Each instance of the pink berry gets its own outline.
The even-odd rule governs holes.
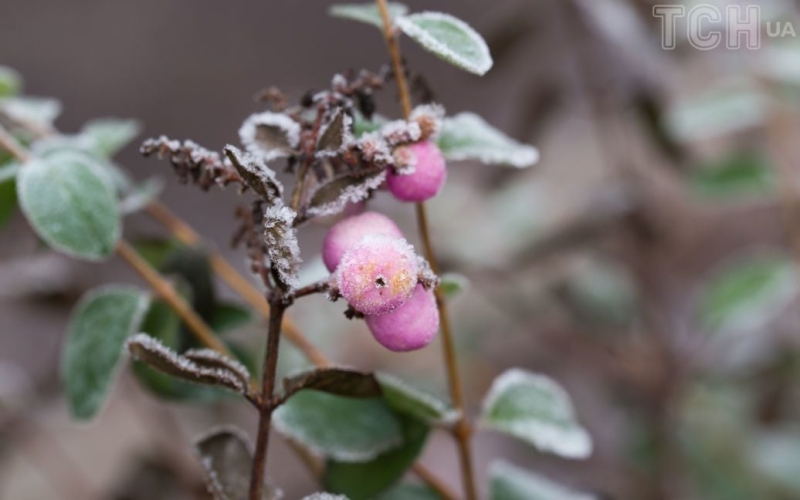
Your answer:
[[[433,291],[424,289],[421,284],[417,286],[412,295],[406,302],[390,313],[374,316],[366,316],[366,322],[376,340],[382,345],[391,351],[404,352],[420,349],[428,345],[435,337],[439,328],[439,315]]]
[[[430,141],[424,141],[407,146],[401,146],[395,153],[396,157],[410,157],[413,165],[413,173],[405,174],[389,171],[387,177],[387,185],[390,192],[401,201],[420,202],[433,198],[440,192],[445,182],[447,174],[445,161],[437,145]]]
[[[393,310],[405,302],[411,295],[418,280],[418,270],[417,257],[409,243],[404,239],[382,234],[372,234],[365,237],[345,254],[336,270],[335,279],[340,293],[355,310],[367,315],[384,314]]]
[[[328,270],[332,272],[336,269],[345,253],[366,236],[370,234],[384,234],[398,238],[403,238],[401,231],[391,219],[377,212],[365,212],[365,213],[345,218],[331,227],[324,240],[322,254],[323,260]]]

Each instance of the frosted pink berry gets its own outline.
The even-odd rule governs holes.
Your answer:
[[[441,190],[445,182],[447,174],[445,161],[437,145],[430,141],[423,141],[411,145],[399,147],[395,152],[395,157],[409,158],[414,169],[412,173],[405,174],[398,172],[389,171],[387,177],[387,185],[390,192],[399,200],[411,202],[421,202],[435,197]]]
[[[404,303],[411,295],[418,281],[418,268],[417,257],[409,243],[404,239],[382,234],[372,234],[365,237],[344,255],[336,270],[335,279],[340,293],[354,309],[366,315],[386,314]]]
[[[392,220],[382,214],[375,212],[366,212],[361,214],[345,218],[331,227],[326,235],[323,244],[322,256],[327,269],[332,272],[336,269],[345,253],[358,243],[361,239],[370,234],[383,234],[397,238],[402,238],[403,236],[400,230]]]
[[[417,285],[411,297],[404,303],[392,312],[383,315],[371,316],[366,316],[366,322],[376,340],[390,351],[403,352],[420,349],[428,345],[435,337],[439,328],[439,315],[433,290],[427,290],[421,285]]]

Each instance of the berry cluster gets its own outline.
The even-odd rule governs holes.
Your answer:
[[[367,325],[377,341],[389,350],[403,352],[423,348],[433,340],[439,328],[439,315],[426,261],[416,254],[395,223],[384,215],[373,211],[346,217],[329,229],[323,244],[323,260],[328,270],[334,273],[334,282],[339,294],[347,301],[352,309],[364,315]],[[424,141],[397,148],[393,155],[405,168],[390,170],[385,186],[397,198],[403,201],[418,202],[428,200],[440,192],[446,177],[446,165],[439,149],[433,142]]]

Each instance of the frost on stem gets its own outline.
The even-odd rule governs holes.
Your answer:
[[[172,376],[195,383],[225,387],[246,396],[248,385],[241,380],[240,373],[232,371],[226,367],[205,367],[175,352],[156,339],[144,333],[140,333],[130,338],[126,343],[126,347],[133,358],[150,366],[157,370]]]
[[[159,159],[168,158],[180,182],[185,184],[191,182],[206,190],[214,184],[224,187],[231,183],[241,183],[242,179],[234,167],[217,153],[204,148],[189,140],[183,141],[173,140],[163,135],[157,138],[152,138],[145,141],[140,148],[140,152],[145,156],[157,155]]]
[[[252,189],[268,202],[272,203],[276,198],[280,198],[283,193],[283,185],[277,180],[275,172],[266,165],[263,160],[251,154],[245,153],[232,145],[228,145],[224,149],[225,154],[236,169],[246,185]]]
[[[301,128],[300,124],[284,113],[262,112],[250,116],[242,125],[239,131],[240,139],[247,151],[267,162],[283,157],[289,156],[295,152],[299,144]]]
[[[301,261],[300,252],[294,225],[297,214],[281,202],[273,206],[268,207],[264,213],[264,240],[266,244],[267,256],[284,285],[295,288],[299,286],[298,272]]]
[[[237,376],[245,387],[248,385],[251,376],[249,371],[243,364],[236,360],[211,349],[192,349],[184,352],[183,357],[207,369],[220,369],[228,371]]]

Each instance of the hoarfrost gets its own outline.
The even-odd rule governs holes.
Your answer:
[[[312,203],[308,210],[308,214],[313,217],[335,215],[344,210],[348,203],[358,203],[367,199],[386,179],[386,171],[383,170],[373,174],[364,176],[345,176],[338,178],[319,188],[312,198]],[[330,193],[337,193],[333,199],[327,201]]]
[[[267,245],[267,256],[277,271],[283,283],[291,287],[299,287],[298,273],[301,261],[299,248],[294,223],[297,216],[295,211],[281,203],[267,208],[264,215],[264,238]]]
[[[257,156],[266,162],[292,154],[299,144],[301,126],[286,114],[270,112],[262,112],[250,116],[242,125],[239,132],[241,142],[250,153]]]
[[[226,155],[234,167],[247,185],[266,200],[271,202],[283,195],[283,186],[278,180],[274,171],[267,166],[261,158],[249,153],[245,153],[232,145],[228,145],[223,149]]]

